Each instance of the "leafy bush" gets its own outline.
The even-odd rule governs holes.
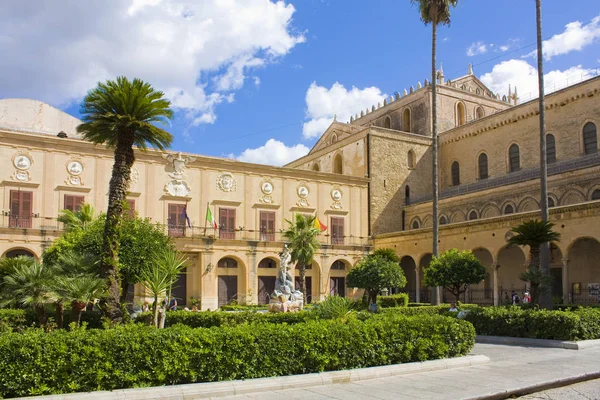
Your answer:
[[[266,305],[249,305],[229,304],[231,305],[226,305],[219,307],[223,311],[243,311],[262,310],[267,310],[268,306]]]
[[[38,326],[36,314],[30,309],[0,309],[0,332],[9,331],[21,331],[28,327],[36,327]],[[85,322],[89,328],[103,328],[102,314],[98,311],[87,311],[82,313],[81,318],[81,323]],[[70,322],[70,306],[65,307],[65,312],[63,326],[65,328],[69,326]]]
[[[310,313],[317,318],[322,319],[332,319],[341,318],[349,314],[350,312],[358,310],[361,306],[360,301],[356,301],[340,296],[328,296],[327,298],[313,306]]]
[[[283,323],[294,324],[304,322],[309,319],[309,312],[289,313],[262,313],[247,311],[233,313],[216,311],[215,312],[207,311],[196,312],[184,311],[169,311],[166,316],[165,327],[173,326],[179,324],[185,325],[194,328],[207,328],[225,326],[234,326],[246,323]],[[152,319],[152,314],[148,312],[139,314],[134,321],[150,326]]]
[[[38,329],[27,330],[23,333],[6,333],[0,336],[0,396],[8,397],[166,385],[299,374],[419,361],[467,354],[474,345],[475,332],[471,324],[464,321],[438,316],[422,316],[415,318],[398,315],[374,315],[363,321],[352,319],[345,323],[332,320],[317,320],[295,325],[279,324],[247,324],[208,329],[198,329],[182,326],[160,329],[139,325],[128,325],[106,330],[87,330],[80,328],[70,331],[61,330],[46,333]],[[237,316],[237,313],[212,313]],[[186,313],[199,316],[203,313]]]
[[[465,319],[473,324],[478,334],[485,335],[564,340],[577,340],[600,339],[600,309],[588,308],[582,308],[571,311],[553,311],[533,309],[525,309],[515,306],[495,307],[482,308],[467,314]]]
[[[389,314],[400,314],[409,316],[422,315],[445,315],[449,311],[450,305],[445,304],[438,306],[431,306],[399,307],[394,307],[383,309],[382,312]],[[462,304],[458,307],[460,311],[472,310],[480,308],[478,305],[472,304]]]
[[[399,293],[394,295],[384,296],[378,296],[378,302],[382,308],[397,307],[407,307],[409,302],[409,297],[407,293]]]

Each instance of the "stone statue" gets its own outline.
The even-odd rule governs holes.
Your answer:
[[[280,269],[275,284],[275,289],[271,296],[269,307],[269,312],[286,312],[299,311],[303,309],[303,305],[304,297],[303,293],[295,289],[294,279],[292,270],[293,266],[291,260],[291,254],[286,244],[283,250],[280,254]]]

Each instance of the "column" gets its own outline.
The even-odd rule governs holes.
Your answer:
[[[562,262],[562,282],[563,300],[563,304],[568,304],[571,302],[570,295],[570,287],[568,271],[568,264],[569,260],[563,257]]]
[[[248,271],[246,275],[246,279],[249,280],[246,285],[248,290],[245,302],[247,304],[258,304],[257,273],[257,254],[256,250],[252,249],[247,254],[248,267]]]
[[[416,290],[415,301],[418,303],[420,303],[420,268],[419,266],[415,266],[415,276]]]
[[[213,251],[207,251],[201,254],[202,263],[201,264],[200,273],[202,277],[201,304],[201,310],[216,310],[218,307],[218,292],[217,267],[217,260],[213,261]]]
[[[498,306],[500,303],[500,295],[498,289],[498,269],[500,266],[496,263],[492,263],[491,267],[493,272],[492,276],[493,284],[493,302],[494,306]]]

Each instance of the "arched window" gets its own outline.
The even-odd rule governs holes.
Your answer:
[[[454,161],[451,166],[452,184],[452,186],[456,186],[460,185],[460,167],[458,162]]]
[[[391,129],[391,118],[388,116],[387,116],[384,121],[384,128]]]
[[[474,220],[478,219],[478,215],[476,211],[474,210],[470,212],[468,218],[470,220]]]
[[[446,217],[442,215],[439,220],[439,224],[442,225],[448,224],[447,223],[447,219]]]
[[[480,180],[487,179],[488,177],[488,158],[486,153],[481,153],[478,158],[479,178]]]
[[[335,141],[336,143],[338,139],[336,134],[333,134],[331,137],[331,144],[335,143]]]
[[[343,172],[343,160],[341,154],[337,154],[334,159],[334,163],[333,172],[335,173],[342,174]]]
[[[314,171],[318,171],[316,172],[320,171],[320,168],[318,163],[314,163],[316,164],[313,164],[312,170]]]
[[[482,107],[478,106],[475,110],[475,115],[476,119],[480,119],[484,117],[484,111]]]
[[[408,159],[408,168],[411,169],[415,168],[415,155],[413,151],[409,149],[407,157]]]
[[[270,258],[265,258],[261,260],[258,265],[258,268],[269,268],[271,269],[276,268],[276,261]]]
[[[466,122],[466,116],[465,107],[463,103],[459,102],[456,107],[456,122],[457,126],[461,126],[465,124]]]
[[[589,154],[594,154],[598,152],[597,133],[595,123],[589,122],[583,127],[584,150],[584,154],[588,155]]]
[[[520,170],[520,154],[518,145],[514,144],[510,146],[509,151],[509,171],[511,172],[515,172]]]
[[[414,220],[412,224],[412,229],[419,229],[420,225],[418,220]]]
[[[597,190],[594,190],[591,196],[591,200],[600,200],[600,189],[595,189]]]
[[[405,132],[411,132],[411,112],[409,108],[406,108],[403,113],[402,126],[402,130]]]
[[[237,268],[238,266],[238,264],[236,260],[232,258],[226,257],[219,260],[218,265],[219,268]]]
[[[505,215],[512,214],[514,213],[514,209],[512,205],[508,204],[509,205],[506,205],[504,209],[504,213]]]
[[[555,207],[555,203],[553,198],[552,197],[548,197],[547,201],[548,207]]]
[[[338,260],[334,262],[331,267],[332,270],[345,270],[346,268],[344,261],[340,260]]]
[[[556,156],[555,137],[551,134],[547,134],[546,137],[546,152],[547,162],[548,164],[555,163],[556,161]]]
[[[405,188],[405,205],[408,205],[410,202],[410,187],[407,185]]]

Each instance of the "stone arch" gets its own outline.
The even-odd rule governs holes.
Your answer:
[[[460,175],[460,166],[459,162],[456,160],[451,163],[451,186],[459,186],[461,182]]]
[[[555,207],[559,205],[559,201],[557,196],[556,195],[552,193],[548,193],[548,199],[547,201],[548,207]]]
[[[478,302],[489,303],[493,300],[493,294],[492,279],[493,273],[492,266],[494,262],[492,252],[486,248],[480,247],[472,250],[473,254],[477,257],[480,262],[486,269],[486,275],[483,281],[476,285],[471,285],[469,289],[470,303],[474,300]]]
[[[321,266],[316,260],[316,254],[308,268],[306,268],[306,279],[307,289],[305,295],[308,304],[314,301],[319,301],[320,298],[327,293],[327,287],[322,287],[322,285],[328,286],[328,280],[324,278],[322,283],[321,280]],[[299,287],[300,268],[296,265],[294,269],[295,285]]]
[[[467,214],[467,219],[470,221],[479,219],[480,216],[478,211],[475,209],[471,209]]]
[[[456,127],[461,126],[465,124],[467,120],[466,112],[466,108],[463,102],[459,100],[456,104],[455,109],[455,115]]]
[[[318,162],[315,162],[312,167],[312,170],[318,172],[320,171],[320,167]]]
[[[384,120],[384,128],[389,129],[391,129],[391,120],[390,116],[386,116]]]
[[[336,133],[334,133],[331,135],[331,139],[330,143],[332,144],[338,141],[338,137]]]
[[[258,304],[268,304],[269,302],[270,296],[273,292],[275,288],[275,283],[278,272],[279,271],[280,261],[277,256],[265,256],[258,262],[257,269],[257,298]]]
[[[463,222],[466,221],[466,217],[464,213],[460,210],[458,210],[453,213],[452,212],[451,221],[453,223]]]
[[[588,197],[591,201],[600,200],[600,185],[594,185],[588,190],[588,194],[587,199]]]
[[[448,224],[449,219],[445,214],[441,214],[439,218],[439,225],[444,225]]]
[[[588,302],[592,301],[597,303],[598,295],[598,290],[594,284],[600,283],[600,267],[597,262],[597,258],[600,253],[600,243],[597,238],[585,236],[576,239],[570,243],[567,249],[569,285],[567,286],[572,295],[574,303]]]
[[[426,215],[423,219],[422,223],[422,227],[424,228],[428,228],[432,227],[433,223],[432,220],[432,215]]]
[[[334,156],[333,169],[333,173],[342,174],[343,174],[343,158],[341,154],[339,153],[338,153]]]
[[[402,116],[402,131],[411,133],[412,125],[411,115],[412,113],[410,108],[406,107],[403,111]]]
[[[402,291],[408,293],[411,301],[415,301],[416,297],[417,280],[416,275],[417,272],[416,267],[416,263],[415,259],[411,256],[406,255],[401,257],[400,264],[407,281],[406,285]]]
[[[217,283],[218,306],[226,305],[235,300],[241,303],[246,303],[247,286],[248,287],[246,278],[247,272],[246,266],[243,260],[238,256],[230,254],[225,254],[219,258],[217,262],[215,275]]]
[[[35,253],[35,252],[30,249],[23,247],[13,247],[6,251],[2,256],[2,258],[13,258],[21,256],[30,257],[39,260],[38,256]]]
[[[518,144],[513,142],[509,145],[507,153],[507,164],[508,168],[507,169],[509,173],[517,172],[521,169],[521,165],[520,148]]]
[[[498,270],[498,286],[500,301],[505,303],[507,296],[510,300],[510,295],[512,290],[516,290],[520,296],[525,289],[525,283],[519,279],[519,274],[526,271],[526,256],[522,248],[517,246],[508,246],[508,245],[501,248],[498,252],[497,258]]]
[[[588,120],[583,125],[581,131],[582,153],[585,155],[594,154],[598,153],[598,143],[597,126],[594,121]]]
[[[575,188],[570,188],[561,196],[560,203],[562,205],[567,205],[576,204],[580,203],[585,202],[586,197],[584,193],[580,190]]]
[[[519,203],[518,208],[518,212],[520,212],[535,211],[540,209],[539,203],[538,202],[535,198],[529,196],[522,199]]]
[[[478,105],[474,107],[474,113],[475,119],[480,119],[484,117],[485,117],[485,113],[483,107],[482,107]],[[478,88],[477,90],[479,90]]]
[[[416,165],[416,157],[414,152],[412,149],[408,151],[407,156],[407,160],[408,168],[410,169],[414,169]]]
[[[343,297],[348,296],[348,291],[346,281],[346,277],[347,271],[351,269],[352,265],[351,261],[344,258],[337,258],[329,265],[329,290],[328,295],[335,295]]]
[[[513,201],[509,200],[504,202],[501,208],[502,210],[502,214],[505,215],[514,214],[516,211],[517,213],[517,207],[515,203]]]
[[[417,229],[421,228],[421,222],[419,218],[420,217],[414,217],[411,221],[410,225],[411,229]]]
[[[487,154],[483,151],[478,155],[477,160],[477,175],[479,180],[487,179],[489,176],[489,171],[488,158]]]
[[[501,215],[501,211],[499,207],[495,204],[489,204],[489,205],[485,207],[481,214],[482,218],[489,218],[496,217]]]

